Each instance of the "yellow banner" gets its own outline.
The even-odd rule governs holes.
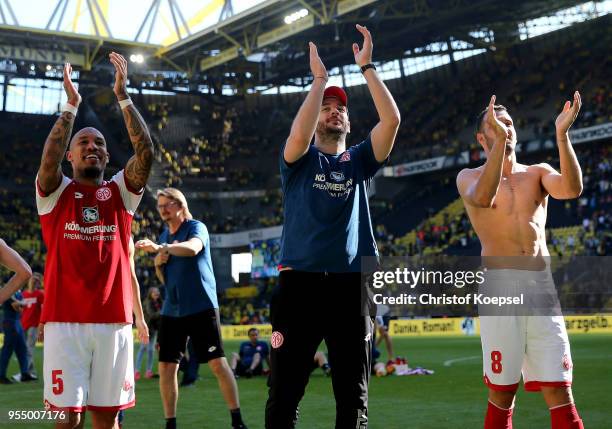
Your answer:
[[[568,333],[604,333],[602,332],[612,333],[612,314],[597,314],[595,315],[583,315],[565,316],[565,322]]]
[[[389,335],[396,337],[425,336],[445,336],[443,335],[458,336],[475,335],[479,334],[479,323],[477,318],[440,318],[436,319],[411,319],[391,320],[389,324]]]
[[[236,340],[248,340],[248,330],[254,327],[258,329],[260,338],[267,338],[271,337],[272,332],[272,328],[270,324],[256,324],[254,325],[224,325],[221,327],[222,333],[222,339],[227,340],[227,339]]]
[[[411,319],[391,320],[389,326],[389,334],[394,337],[435,336],[462,336],[479,335],[479,318],[440,318],[438,319]],[[594,314],[596,315],[565,316],[566,327],[569,334],[586,333],[612,333],[612,314]],[[255,325],[225,325],[221,326],[223,339],[238,340],[248,340],[248,330],[253,327],[258,328],[260,337],[269,338],[272,332],[271,324],[257,324]],[[0,347],[3,343],[3,333],[0,333]]]
[[[244,287],[232,287],[225,290],[226,298],[232,299],[239,298],[248,298],[255,297],[258,292],[256,286],[248,286]]]
[[[442,335],[455,336],[479,335],[480,329],[478,318],[441,318],[437,319],[411,319],[391,320],[389,326],[389,332],[391,336],[400,337],[423,336],[444,336]],[[570,315],[564,317],[567,331],[570,334],[583,333],[612,333],[612,314],[596,314],[592,315]]]

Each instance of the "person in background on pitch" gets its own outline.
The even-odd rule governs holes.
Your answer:
[[[151,343],[148,324],[146,322],[143,307],[140,298],[140,286],[136,275],[134,255],[135,249],[133,238],[130,236],[129,245],[129,249],[130,269],[132,281],[133,307],[133,311],[135,318],[135,323],[140,344],[146,347]],[[125,416],[125,410],[121,409],[117,415],[116,426],[120,429],[122,428]],[[137,379],[135,376],[135,382]]]
[[[555,122],[556,134],[560,160],[560,173],[546,163],[526,165],[517,162],[515,150],[517,139],[513,120],[504,106],[495,104],[495,94],[491,97],[488,107],[478,115],[474,135],[485,151],[488,160],[481,167],[463,169],[457,177],[457,186],[468,215],[481,244],[483,261],[487,271],[485,276],[506,290],[511,290],[525,282],[545,293],[547,286],[556,294],[547,260],[550,256],[547,246],[545,228],[549,195],[560,200],[577,198],[582,192],[582,172],[569,138],[569,129],[578,115],[581,105],[580,94],[576,90],[572,103],[566,101]],[[576,409],[572,393],[572,365],[569,341],[563,316],[558,314],[548,315],[480,315],[480,319],[484,380],[488,388],[488,406],[485,419],[485,429],[501,429],[512,428],[512,417],[516,392],[522,374],[525,390],[530,391],[541,391],[550,411],[552,429],[583,429],[583,424]]]
[[[28,362],[28,372],[34,376],[36,373],[34,359],[34,353],[39,334],[39,327],[40,317],[44,300],[44,293],[42,289],[42,275],[39,273],[34,273],[30,279],[27,287],[23,294],[23,300],[24,306],[22,316],[22,325],[26,335],[26,339]]]
[[[5,285],[0,289],[0,303],[3,307],[4,313],[3,323],[4,343],[0,355],[0,384],[12,384],[12,382],[6,375],[11,355],[15,351],[18,359],[21,372],[21,381],[32,381],[37,379],[28,372],[28,363],[24,332],[20,320],[20,313],[22,309],[20,288],[23,285],[31,278],[32,272],[29,266],[18,253],[8,246],[4,240],[0,239],[0,264],[15,273]],[[16,293],[18,297],[12,299]]]
[[[140,344],[144,344],[146,347],[150,342],[150,334],[148,325],[145,319],[144,312],[140,296],[140,286],[137,277],[135,267],[135,245],[132,237],[130,235],[129,246],[129,251],[130,273],[132,281],[132,291],[133,303],[134,323],[137,329],[137,333]]]
[[[370,181],[387,160],[392,149],[400,122],[400,114],[392,96],[378,75],[372,61],[372,37],[367,28],[357,24],[357,29],[363,37],[362,49],[355,42],[352,47],[355,61],[362,71],[380,120],[361,144],[347,148],[346,138],[350,130],[347,96],[343,89],[334,86],[326,88],[328,74],[314,44],[310,42],[310,66],[313,76],[312,86],[294,120],[288,137],[280,153],[280,164],[285,220],[282,236],[279,284],[273,293],[270,310],[272,327],[270,388],[266,409],[266,429],[292,429],[297,422],[299,402],[304,394],[315,353],[322,340],[327,343],[336,408],[336,428],[367,428],[368,390],[373,330],[372,319],[361,310],[361,257],[378,257],[368,205],[368,189]],[[304,322],[306,313],[317,316]]]
[[[183,376],[179,386],[182,387],[187,387],[194,386],[196,382],[199,378],[199,370],[200,364],[198,359],[193,345],[193,342],[190,337],[187,342],[186,352],[179,364],[179,369],[183,374]]]
[[[376,316],[374,323],[375,328],[374,330],[376,334],[375,337],[375,347],[379,347],[380,343],[384,340],[387,353],[387,359],[388,363],[394,359],[393,343],[388,331],[388,327],[385,325],[384,320],[382,316]]]
[[[268,344],[264,341],[259,340],[259,332],[257,328],[252,327],[248,331],[249,340],[241,343],[239,353],[232,353],[231,362],[231,367],[236,377],[244,376],[248,378],[263,374],[263,364],[265,360],[269,367],[269,351]]]
[[[146,344],[141,342],[137,355],[135,369],[135,380],[139,380],[141,376],[140,369],[145,351],[147,355],[147,363],[146,367],[145,378],[149,379],[154,377],[153,370],[154,357],[153,354],[157,340],[161,310],[163,303],[159,289],[156,287],[150,287],[143,303],[143,310],[146,324],[149,331],[149,340]]]
[[[212,264],[209,234],[205,225],[201,222],[193,219],[183,193],[174,188],[166,188],[157,192],[157,207],[160,215],[166,226],[159,239],[160,245],[148,239],[138,240],[136,247],[150,253],[156,253],[155,261],[156,275],[167,291],[161,314],[159,337],[159,361],[160,389],[167,429],[177,428],[176,413],[178,397],[178,387],[177,374],[180,361],[184,354],[188,337],[192,340],[197,359],[202,363],[207,363],[217,379],[222,394],[230,412],[232,429],[246,429],[241,416],[237,385],[224,353],[221,336],[216,285]]]
[[[114,428],[118,411],[135,405],[132,326],[134,305],[129,250],[132,219],[142,197],[152,166],[154,148],[146,124],[129,97],[127,90],[128,68],[127,59],[112,51],[108,56],[115,70],[114,92],[123,115],[129,139],[135,152],[122,169],[108,181],[103,180],[109,157],[105,139],[98,129],[89,127],[81,129],[70,139],[81,97],[71,79],[72,68],[69,63],[64,66],[64,86],[68,99],[46,140],[36,180],[36,201],[44,242],[48,250],[45,266],[45,302],[41,317],[44,328],[44,397],[47,408],[68,411],[67,422],[56,422],[56,428],[82,427],[82,414],[86,409],[90,414],[95,429]],[[65,155],[72,168],[72,180],[63,174],[61,164]]]
[[[312,371],[318,368],[320,368],[325,376],[328,377],[331,375],[331,368],[328,361],[327,357],[323,351],[317,351],[314,356],[313,360]]]

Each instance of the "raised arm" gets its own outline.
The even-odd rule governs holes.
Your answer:
[[[68,104],[55,123],[45,142],[40,166],[38,172],[38,186],[43,193],[48,194],[56,190],[62,181],[61,163],[66,152],[74,124],[76,112],[81,102],[81,97],[78,92],[71,79],[72,66],[66,62],[63,72],[63,84],[68,100]]]
[[[386,86],[380,78],[375,69],[368,67],[363,74],[365,78],[379,116],[379,121],[375,126],[371,132],[371,141],[375,157],[378,162],[382,162],[387,159],[393,147],[401,119],[399,110],[391,94]],[[371,35],[369,31],[366,27],[357,24],[356,28],[364,37],[362,49],[360,50],[358,44],[354,43],[352,46],[356,64],[360,67],[371,64],[372,60],[373,43]]]
[[[464,201],[475,207],[484,208],[488,208],[492,206],[502,177],[502,170],[505,152],[505,143],[507,136],[507,131],[504,125],[497,118],[495,114],[494,107],[496,97],[493,95],[490,100],[483,127],[488,127],[494,131],[495,139],[492,149],[488,153],[486,162],[481,170],[465,169],[461,171],[457,177],[457,186],[460,194]]]
[[[302,157],[307,151],[315,132],[326,83],[328,79],[328,75],[325,67],[320,58],[315,44],[309,41],[310,57],[310,67],[314,78],[311,88],[299,110],[292,124],[289,137],[287,139],[283,155],[286,162],[293,163]]]
[[[583,188],[581,168],[569,138],[569,130],[576,118],[581,107],[581,97],[577,90],[574,94],[573,104],[568,101],[565,103],[562,111],[558,116],[555,122],[556,132],[556,137],[559,151],[560,163],[560,173],[547,164],[540,164],[542,171],[542,185],[551,196],[556,199],[568,199],[577,198],[582,192]]]
[[[0,305],[10,298],[13,294],[19,290],[21,286],[27,282],[32,275],[31,267],[19,256],[19,254],[7,245],[4,240],[0,239],[0,265],[3,265],[11,271],[15,273],[11,278],[0,290]]]
[[[109,55],[111,63],[115,66],[115,81],[113,90],[122,108],[122,112],[128,132],[130,140],[134,148],[135,155],[130,158],[127,163],[124,170],[125,178],[129,186],[134,190],[141,190],[146,184],[152,167],[154,150],[152,141],[146,124],[142,117],[128,96],[126,85],[127,81],[127,60],[121,55],[113,52]]]

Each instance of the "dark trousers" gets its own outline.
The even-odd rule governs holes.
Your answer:
[[[28,372],[28,366],[27,349],[24,332],[20,320],[6,320],[3,322],[4,342],[0,355],[0,378],[6,377],[7,370],[12,353],[15,352],[18,360],[22,375]]]
[[[187,345],[187,349],[189,356],[187,360],[185,355],[181,362],[180,366],[185,366],[181,369],[184,371],[183,382],[188,382],[197,380],[199,373],[199,368],[200,364],[197,357],[193,343],[191,339],[189,339]]]
[[[280,272],[279,284],[273,294],[270,307],[272,328],[271,371],[269,382],[269,395],[266,407],[266,429],[293,429],[297,421],[299,402],[303,396],[313,365],[314,354],[323,339],[326,343],[331,371],[333,389],[336,402],[336,429],[367,429],[367,407],[373,327],[371,317],[362,315],[361,305],[360,273],[313,273],[288,270]]]

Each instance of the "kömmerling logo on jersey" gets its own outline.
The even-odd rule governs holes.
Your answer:
[[[83,221],[86,223],[91,223],[98,222],[99,220],[99,216],[98,207],[96,206],[94,207],[83,207],[82,210]]]

